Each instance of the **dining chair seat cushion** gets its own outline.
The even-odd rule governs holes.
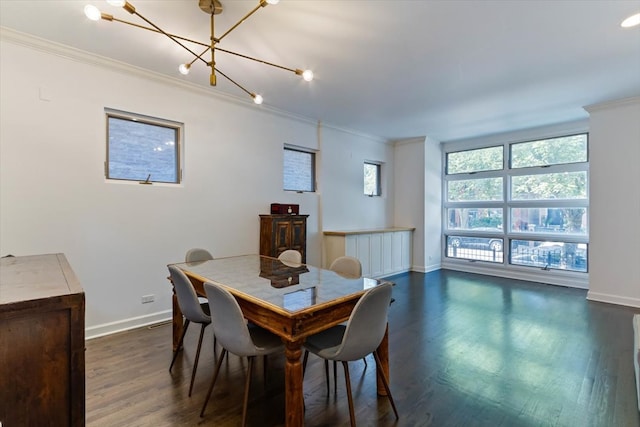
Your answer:
[[[252,341],[255,346],[256,356],[259,356],[273,353],[274,351],[283,350],[284,348],[281,338],[275,335],[269,331],[249,322],[248,327],[249,333]]]
[[[341,345],[346,328],[346,324],[340,324],[308,337],[304,344],[306,349],[322,358],[329,360],[333,360],[333,356],[337,353]]]

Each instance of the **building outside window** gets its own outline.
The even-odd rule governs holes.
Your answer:
[[[135,114],[106,109],[107,133],[107,159],[105,165],[105,174],[107,179],[151,183],[167,183],[178,184],[181,180],[180,152],[182,144],[181,140],[183,127],[181,123]]]
[[[315,192],[315,152],[307,150],[302,148],[289,146],[285,145],[284,150],[283,175],[283,190],[302,192]]]

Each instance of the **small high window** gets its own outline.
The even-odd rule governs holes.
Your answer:
[[[283,175],[283,186],[284,190],[302,192],[315,192],[315,153],[298,147],[284,146],[284,152]]]
[[[180,183],[181,178],[180,155],[181,140],[183,124],[175,122],[107,109],[106,113],[107,123],[107,158],[105,168],[106,179],[130,181],[135,181],[143,183]]]
[[[370,162],[364,162],[364,194],[370,196],[381,196],[381,165],[376,163]]]

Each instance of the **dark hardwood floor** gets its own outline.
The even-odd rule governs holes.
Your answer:
[[[567,426],[640,427],[640,417],[636,401],[632,353],[632,314],[640,310],[587,301],[585,290],[580,290],[443,270],[427,274],[411,273],[394,277],[394,301],[389,313],[391,387],[401,417],[397,423],[387,399],[375,396],[375,362],[370,355],[366,369],[361,360],[350,364],[357,421],[360,426]],[[171,358],[171,324],[165,324],[87,341],[86,359],[87,426],[239,426],[246,361],[232,355],[224,364],[204,418],[198,416],[215,366],[211,330],[206,334],[192,398],[187,396],[199,327],[193,327],[188,334],[184,351],[178,359],[172,373],[167,372]],[[350,425],[342,369],[338,369],[338,394],[326,396],[323,363],[311,355],[305,379],[306,426],[335,426]],[[263,383],[259,361],[250,396],[248,423],[253,426],[274,426],[284,424],[283,357],[273,356],[269,359],[267,384]]]

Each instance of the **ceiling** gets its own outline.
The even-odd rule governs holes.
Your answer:
[[[390,140],[427,136],[441,142],[585,119],[585,105],[640,95],[640,27],[621,29],[620,22],[629,15],[640,12],[640,1],[591,0],[521,1],[281,0],[279,4],[262,8],[222,40],[219,46],[292,68],[311,68],[316,76],[310,84],[290,73],[217,52],[216,67],[251,91],[263,95],[263,108],[272,107],[335,126]],[[197,61],[186,78],[177,72],[178,65],[191,59],[186,51],[166,37],[115,22],[87,20],[83,12],[84,4],[93,4],[118,18],[146,25],[142,20],[101,0],[63,1],[0,0],[0,25],[86,51],[208,87],[208,68]],[[209,39],[209,17],[199,9],[197,0],[129,0],[138,12],[166,31],[207,43]],[[220,35],[256,5],[258,1],[222,0],[224,12],[216,17],[216,37]],[[237,88],[218,75],[218,86],[209,90],[226,92],[251,101]]]

